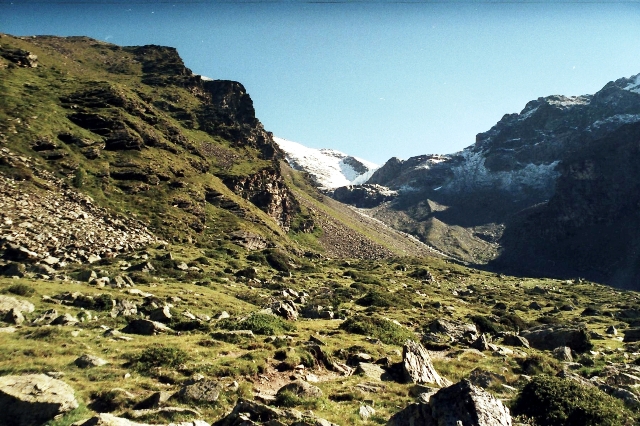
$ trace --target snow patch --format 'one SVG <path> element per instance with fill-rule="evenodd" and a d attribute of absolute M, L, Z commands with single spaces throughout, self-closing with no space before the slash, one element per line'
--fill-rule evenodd
<path fill-rule="evenodd" d="M 320 149 L 308 148 L 301 144 L 276 137 L 272 138 L 286 154 L 286 158 L 289 163 L 294 169 L 304 171 L 310 174 L 322 189 L 334 189 L 343 186 L 365 183 L 380 166 L 357 157 L 353 157 L 339 151 L 331 149 Z M 350 164 L 354 159 L 363 165 L 367 171 L 363 173 L 355 170 Z"/>
<path fill-rule="evenodd" d="M 597 129 L 605 125 L 612 124 L 619 125 L 637 122 L 640 121 L 640 114 L 616 114 L 603 120 L 599 120 L 591 124 L 586 130 Z"/>
<path fill-rule="evenodd" d="M 202 75 L 200 75 L 201 80 L 206 81 L 213 81 L 213 79 L 209 77 Z"/>
<path fill-rule="evenodd" d="M 567 96 L 557 95 L 546 98 L 547 102 L 551 105 L 563 108 L 567 108 L 572 107 L 578 105 L 589 105 L 592 97 L 590 95 L 574 96 Z"/>
<path fill-rule="evenodd" d="M 623 89 L 634 93 L 640 94 L 640 74 L 633 76 L 629 79 L 630 83 Z"/>

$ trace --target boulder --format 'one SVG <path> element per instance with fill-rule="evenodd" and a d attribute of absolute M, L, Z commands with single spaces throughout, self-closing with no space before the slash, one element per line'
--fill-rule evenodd
<path fill-rule="evenodd" d="M 183 402 L 207 403 L 211 403 L 215 402 L 219 399 L 222 387 L 220 383 L 212 380 L 201 380 L 194 383 L 182 387 L 176 396 Z"/>
<path fill-rule="evenodd" d="M 482 389 L 473 385 L 468 380 L 463 380 L 457 384 L 441 389 L 430 397 L 428 403 L 420 403 L 412 404 L 390 418 L 386 426 L 404 426 L 408 425 L 433 426 L 512 426 L 512 421 L 509 410 L 497 399 Z"/>
<path fill-rule="evenodd" d="M 155 426 L 152 425 L 135 422 L 125 418 L 117 417 L 111 414 L 105 413 L 101 413 L 89 419 L 74 423 L 75 426 Z M 207 422 L 200 420 L 195 420 L 191 421 L 185 421 L 178 423 L 170 423 L 174 426 L 211 426 Z"/>
<path fill-rule="evenodd" d="M 455 426 L 461 423 L 466 426 L 512 426 L 512 420 L 509 410 L 500 401 L 484 390 L 473 385 L 468 380 L 462 380 L 456 384 L 440 390 L 430 398 L 431 415 L 437 420 L 438 426 Z"/>
<path fill-rule="evenodd" d="M 45 325 L 50 324 L 58 317 L 58 313 L 55 309 L 51 309 L 44 312 L 39 316 L 35 319 L 33 320 L 32 324 L 35 325 Z"/>
<path fill-rule="evenodd" d="M 10 311 L 14 309 L 22 313 L 32 313 L 35 308 L 33 304 L 29 302 L 24 300 L 20 300 L 13 297 L 8 296 L 0 295 L 0 315 L 6 315 Z"/>
<path fill-rule="evenodd" d="M 371 406 L 365 405 L 361 405 L 359 411 L 359 415 L 361 419 L 365 421 L 369 419 L 372 415 L 375 415 L 375 408 L 374 410 Z"/>
<path fill-rule="evenodd" d="M 76 317 L 68 313 L 64 314 L 56 317 L 51 323 L 51 325 L 74 325 L 78 323 L 79 321 Z"/>
<path fill-rule="evenodd" d="M 529 348 L 531 346 L 530 345 L 527 339 L 521 336 L 514 334 L 507 334 L 503 336 L 503 340 L 504 344 L 512 346 Z"/>
<path fill-rule="evenodd" d="M 61 381 L 42 374 L 33 374 L 20 376 L 0 376 L 0 412 L 2 416 L 0 424 L 14 426 L 27 426 L 40 425 L 78 407 L 78 403 L 75 398 L 73 388 Z"/>
<path fill-rule="evenodd" d="M 274 303 L 270 307 L 271 311 L 276 315 L 288 320 L 295 321 L 298 316 L 298 312 L 297 308 L 293 302 L 287 301 L 281 302 L 283 301 L 279 301 Z"/>
<path fill-rule="evenodd" d="M 161 323 L 144 319 L 137 319 L 130 322 L 122 331 L 122 332 L 130 334 L 149 335 L 155 335 L 161 333 L 171 333 L 174 331 L 172 329 Z"/>
<path fill-rule="evenodd" d="M 259 403 L 243 399 L 239 399 L 234 408 L 228 415 L 216 422 L 216 426 L 232 426 L 260 424 L 278 425 L 317 426 L 337 426 L 324 419 L 313 416 L 310 412 L 302 413 L 296 410 L 285 410 L 276 408 Z"/>
<path fill-rule="evenodd" d="M 13 262 L 6 265 L 0 267 L 0 275 L 11 277 L 15 277 L 16 276 L 21 278 L 25 276 L 26 270 L 25 266 L 20 263 L 13 263 Z"/>
<path fill-rule="evenodd" d="M 19 325 L 23 323 L 25 319 L 21 312 L 17 309 L 16 308 L 12 308 L 9 312 L 7 312 L 3 319 L 5 322 L 16 325 Z"/>
<path fill-rule="evenodd" d="M 372 363 L 360 362 L 355 370 L 355 374 L 359 374 L 372 379 L 379 380 L 383 380 L 387 375 L 387 371 L 380 366 Z"/>
<path fill-rule="evenodd" d="M 403 346 L 403 357 L 402 366 L 405 379 L 407 382 L 420 384 L 427 383 L 433 383 L 439 386 L 447 386 L 450 382 L 439 375 L 436 371 L 432 363 L 429 355 L 426 349 L 418 343 L 409 339 Z"/>
<path fill-rule="evenodd" d="M 574 351 L 580 353 L 590 350 L 592 346 L 587 330 L 581 327 L 566 325 L 561 326 L 549 325 L 542 325 L 521 331 L 520 335 L 528 340 L 529 344 L 536 349 L 547 350 L 552 350 L 561 346 L 568 346 Z"/>
<path fill-rule="evenodd" d="M 124 299 L 126 300 L 118 300 L 115 305 L 112 309 L 110 314 L 114 319 L 118 316 L 132 316 L 137 314 L 137 306 L 134 302 Z"/>
<path fill-rule="evenodd" d="M 148 315 L 150 320 L 164 323 L 170 321 L 172 317 L 170 310 L 170 308 L 167 304 L 162 307 L 154 310 Z"/>
<path fill-rule="evenodd" d="M 279 389 L 276 395 L 279 396 L 286 392 L 291 393 L 299 397 L 306 398 L 318 398 L 323 396 L 321 389 L 309 383 L 302 380 L 297 380 L 284 386 Z"/>
<path fill-rule="evenodd" d="M 89 354 L 85 354 L 78 358 L 74 361 L 75 365 L 82 369 L 101 366 L 107 364 L 107 361 L 101 358 Z"/>
<path fill-rule="evenodd" d="M 475 325 L 471 323 L 466 323 L 452 322 L 442 319 L 436 319 L 428 325 L 428 329 L 433 333 L 439 333 L 447 335 L 454 341 L 464 343 L 469 343 L 475 341 L 478 337 L 478 331 Z"/>
<path fill-rule="evenodd" d="M 566 346 L 562 346 L 554 349 L 552 353 L 555 358 L 561 361 L 566 362 L 573 362 L 573 358 L 572 353 L 570 348 Z"/>

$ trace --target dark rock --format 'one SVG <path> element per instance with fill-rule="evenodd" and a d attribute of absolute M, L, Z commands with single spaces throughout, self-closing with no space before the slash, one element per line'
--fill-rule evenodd
<path fill-rule="evenodd" d="M 536 349 L 548 350 L 552 350 L 560 346 L 568 346 L 574 351 L 581 353 L 591 349 L 592 347 L 588 333 L 584 328 L 572 326 L 559 326 L 543 325 L 522 331 L 520 335 L 528 340 L 529 344 Z"/>
<path fill-rule="evenodd" d="M 294 321 L 298 318 L 298 313 L 296 305 L 293 302 L 285 301 L 274 302 L 270 307 L 271 311 L 276 315 L 288 320 Z"/>
<path fill-rule="evenodd" d="M 392 200 L 398 196 L 398 192 L 377 184 L 364 184 L 362 185 L 350 185 L 336 188 L 331 195 L 334 199 L 343 203 L 352 205 L 359 208 L 372 208 L 378 206 L 383 203 Z"/>
<path fill-rule="evenodd" d="M 557 359 L 564 362 L 573 362 L 573 358 L 571 348 L 570 348 L 566 346 L 560 346 L 562 347 L 555 348 L 553 351 L 553 356 Z"/>
<path fill-rule="evenodd" d="M 514 334 L 506 334 L 503 336 L 503 340 L 504 344 L 512 346 L 529 348 L 530 347 L 529 343 L 527 339 L 521 336 Z"/>
<path fill-rule="evenodd" d="M 87 354 L 85 354 L 75 360 L 74 363 L 77 367 L 84 369 L 87 368 L 97 367 L 108 364 L 105 360 L 95 356 Z"/>
<path fill-rule="evenodd" d="M 154 335 L 162 333 L 173 333 L 173 330 L 161 323 L 143 319 L 137 319 L 128 323 L 128 325 L 121 331 L 129 334 L 150 335 Z"/>
<path fill-rule="evenodd" d="M 219 399 L 222 388 L 221 384 L 217 382 L 209 380 L 202 380 L 195 383 L 182 387 L 176 395 L 180 400 L 184 402 L 207 403 L 215 402 Z"/>
<path fill-rule="evenodd" d="M 22 324 L 25 320 L 24 316 L 22 314 L 19 309 L 13 308 L 11 310 L 7 312 L 3 319 L 6 322 L 11 324 L 18 325 Z"/>

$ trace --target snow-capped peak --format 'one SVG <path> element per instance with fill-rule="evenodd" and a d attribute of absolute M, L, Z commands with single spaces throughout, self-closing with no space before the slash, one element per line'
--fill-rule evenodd
<path fill-rule="evenodd" d="M 365 183 L 379 166 L 368 161 L 331 149 L 320 149 L 308 148 L 301 144 L 275 137 L 273 139 L 285 153 L 287 161 L 294 169 L 304 171 L 310 174 L 317 183 L 321 189 L 332 189 L 348 185 Z"/>

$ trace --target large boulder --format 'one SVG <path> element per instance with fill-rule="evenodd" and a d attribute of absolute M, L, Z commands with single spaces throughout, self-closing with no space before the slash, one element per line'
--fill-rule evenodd
<path fill-rule="evenodd" d="M 202 380 L 185 386 L 178 392 L 177 397 L 184 402 L 207 403 L 212 403 L 217 401 L 220 396 L 222 387 L 220 383 L 212 380 Z"/>
<path fill-rule="evenodd" d="M 532 347 L 542 350 L 553 350 L 558 347 L 565 346 L 569 347 L 574 351 L 580 353 L 590 350 L 593 346 L 590 341 L 590 337 L 587 330 L 583 327 L 566 325 L 559 326 L 553 325 L 542 325 L 521 331 L 520 335 L 526 339 Z"/>
<path fill-rule="evenodd" d="M 512 420 L 509 410 L 500 401 L 484 390 L 473 385 L 466 379 L 453 385 L 442 389 L 430 397 L 428 404 L 424 403 L 411 404 L 388 420 L 387 426 L 404 426 L 408 425 L 433 426 L 512 426 Z"/>
<path fill-rule="evenodd" d="M 14 309 L 21 313 L 32 313 L 35 308 L 33 304 L 29 302 L 24 300 L 20 300 L 13 297 L 8 296 L 0 295 L 0 315 L 6 315 L 10 311 Z"/>
<path fill-rule="evenodd" d="M 52 419 L 56 416 L 78 408 L 78 403 L 75 398 L 73 388 L 61 381 L 42 374 L 32 374 L 19 376 L 0 376 L 0 426 L 27 426 L 40 425 Z"/>
<path fill-rule="evenodd" d="M 407 340 L 403 347 L 403 357 L 402 366 L 405 380 L 408 382 L 421 384 L 428 383 L 433 383 L 439 386 L 446 386 L 451 383 L 439 375 L 432 364 L 430 357 L 426 349 L 420 344 L 411 340 Z"/>

